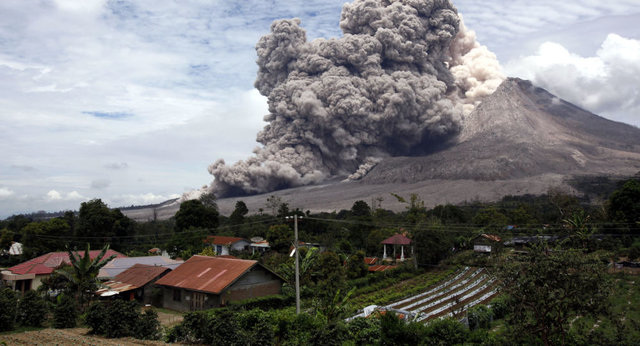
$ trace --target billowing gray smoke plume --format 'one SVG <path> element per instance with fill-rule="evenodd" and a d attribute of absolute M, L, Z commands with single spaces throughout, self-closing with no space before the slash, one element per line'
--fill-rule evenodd
<path fill-rule="evenodd" d="M 230 166 L 220 159 L 209 167 L 209 171 L 215 178 L 211 188 L 219 196 L 261 193 L 287 187 L 316 183 L 334 175 L 350 175 L 351 180 L 362 177 L 384 156 L 426 153 L 434 146 L 455 135 L 461 129 L 464 114 L 468 114 L 476 102 L 475 98 L 493 92 L 502 79 L 495 56 L 477 44 L 473 33 L 460 28 L 461 19 L 449 0 L 356 0 L 343 6 L 340 26 L 344 34 L 341 38 L 308 42 L 298 19 L 275 21 L 271 27 L 271 33 L 261 38 L 257 45 L 259 71 L 255 86 L 264 95 L 268 97 L 269 113 L 264 119 L 268 123 L 256 139 L 265 146 L 254 151 L 254 156 Z M 484 59 L 493 60 L 486 69 L 475 69 L 470 66 Z"/>

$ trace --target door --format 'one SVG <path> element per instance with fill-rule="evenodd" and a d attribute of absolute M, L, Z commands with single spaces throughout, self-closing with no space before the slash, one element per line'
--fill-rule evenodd
<path fill-rule="evenodd" d="M 202 310 L 204 309 L 205 295 L 204 293 L 194 292 L 192 296 L 191 305 L 191 310 L 194 311 L 198 310 Z"/>

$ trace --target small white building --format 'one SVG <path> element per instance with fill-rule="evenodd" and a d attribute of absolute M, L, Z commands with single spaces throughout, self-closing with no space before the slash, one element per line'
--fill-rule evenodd
<path fill-rule="evenodd" d="M 230 251 L 242 251 L 249 250 L 250 242 L 245 239 L 237 237 L 221 236 L 209 236 L 205 239 L 205 243 L 209 244 L 213 247 L 214 251 L 218 256 L 223 255 L 230 255 Z"/>
<path fill-rule="evenodd" d="M 23 246 L 21 243 L 17 242 L 12 242 L 12 244 L 9 249 L 9 255 L 17 256 L 18 255 L 22 255 L 23 251 Z"/>

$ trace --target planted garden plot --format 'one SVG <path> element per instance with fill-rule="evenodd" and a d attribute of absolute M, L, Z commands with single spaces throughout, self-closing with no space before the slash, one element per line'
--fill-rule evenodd
<path fill-rule="evenodd" d="M 498 292 L 497 281 L 487 273 L 486 269 L 465 267 L 450 278 L 442 283 L 421 293 L 382 307 L 370 306 L 362 313 L 356 316 L 366 316 L 376 310 L 398 311 L 416 317 L 417 321 L 426 322 L 436 318 L 457 315 L 476 305 L 489 302 Z"/>

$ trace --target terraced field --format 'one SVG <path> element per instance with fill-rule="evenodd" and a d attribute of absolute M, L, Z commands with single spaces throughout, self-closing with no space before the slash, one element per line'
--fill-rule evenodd
<path fill-rule="evenodd" d="M 476 305 L 486 303 L 498 294 L 498 288 L 496 280 L 490 276 L 484 268 L 472 268 L 466 267 L 459 272 L 452 278 L 437 286 L 425 292 L 386 306 L 386 308 L 406 311 L 411 313 L 417 315 L 417 321 L 422 321 L 426 322 L 432 319 L 437 318 L 451 316 L 455 314 L 459 314 Z"/>
<path fill-rule="evenodd" d="M 395 311 L 418 321 L 425 323 L 433 319 L 438 318 L 459 315 L 475 305 L 487 303 L 498 294 L 498 285 L 496 279 L 489 275 L 485 268 L 475 268 L 465 267 L 443 282 L 421 293 L 377 309 Z M 371 306 L 358 316 L 366 316 L 374 310 Z"/>

